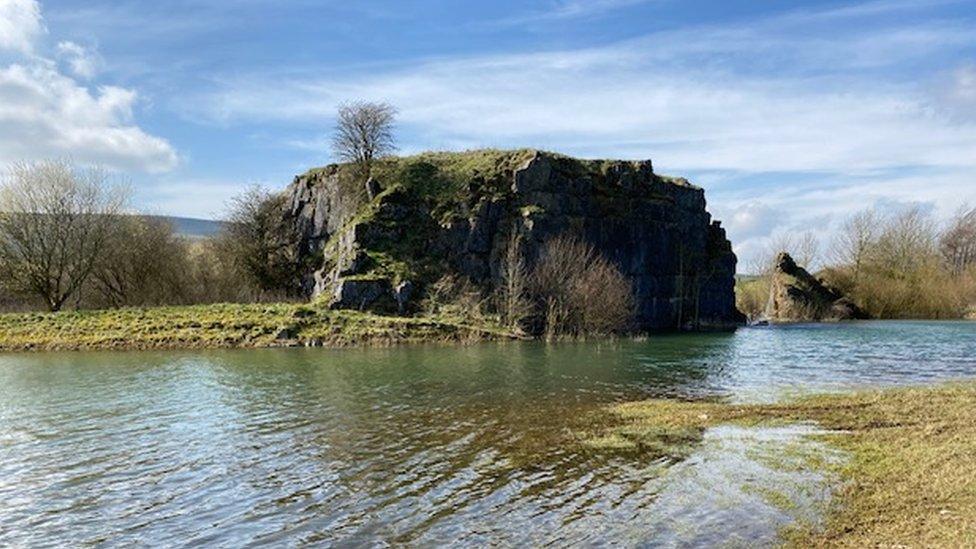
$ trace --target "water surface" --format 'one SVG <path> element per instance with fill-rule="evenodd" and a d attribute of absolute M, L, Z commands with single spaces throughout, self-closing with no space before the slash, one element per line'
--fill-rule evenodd
<path fill-rule="evenodd" d="M 639 342 L 546 345 L 537 343 L 371 350 L 289 350 L 152 353 L 17 354 L 0 356 L 0 545 L 61 546 L 66 544 L 239 546 L 253 544 L 613 544 L 618 545 L 773 544 L 777 528 L 796 518 L 813 519 L 831 489 L 824 475 L 770 466 L 756 450 L 818 444 L 802 436 L 809 427 L 762 430 L 713 429 L 690 459 L 677 463 L 592 455 L 574 443 L 574 431 L 606 403 L 652 396 L 720 396 L 739 401 L 769 401 L 790 393 L 929 382 L 976 376 L 976 323 L 867 322 L 847 324 L 746 329 L 734 334 L 660 336 Z M 785 488 L 794 503 L 786 510 L 767 495 Z"/>

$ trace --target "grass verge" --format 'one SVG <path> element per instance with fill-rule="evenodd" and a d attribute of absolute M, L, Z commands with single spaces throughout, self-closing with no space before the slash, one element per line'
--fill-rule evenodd
<path fill-rule="evenodd" d="M 404 343 L 439 342 L 471 342 L 512 337 L 502 329 L 492 326 L 476 326 L 457 319 L 442 317 L 411 318 L 386 316 L 350 311 L 332 311 L 308 305 L 281 303 L 277 304 L 226 304 L 49 313 L 0 314 L 0 351 L 213 348 L 300 346 L 386 346 Z"/>
<path fill-rule="evenodd" d="M 739 406 L 715 402 L 684 402 L 660 400 L 614 406 L 611 422 L 586 442 L 593 448 L 604 451 L 648 453 L 655 457 L 681 458 L 697 442 L 708 427 L 729 423 L 750 425 L 813 422 L 832 431 L 825 439 L 851 456 L 839 468 L 844 482 L 837 494 L 822 528 L 795 527 L 784 533 L 787 547 L 976 547 L 976 382 L 929 387 L 885 390 L 847 394 L 811 396 L 783 404 Z"/>

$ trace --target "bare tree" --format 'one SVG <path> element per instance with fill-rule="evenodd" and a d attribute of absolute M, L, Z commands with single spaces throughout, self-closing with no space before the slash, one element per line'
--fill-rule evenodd
<path fill-rule="evenodd" d="M 68 161 L 46 161 L 34 163 L 21 163 L 13 166 L 7 179 L 0 188 L 0 278 L 13 292 L 40 297 L 51 311 L 58 311 L 88 280 L 107 246 L 114 227 L 127 203 L 128 194 L 124 185 L 112 183 L 105 172 L 98 169 L 78 170 Z"/>
<path fill-rule="evenodd" d="M 872 258 L 877 267 L 896 277 L 900 277 L 915 271 L 920 265 L 936 258 L 938 254 L 937 245 L 937 233 L 935 225 L 928 214 L 918 207 L 913 207 L 891 217 L 884 222 L 876 243 L 872 250 Z"/>
<path fill-rule="evenodd" d="M 97 305 L 114 307 L 131 306 L 145 306 L 184 303 L 189 302 L 190 278 L 192 272 L 188 244 L 184 239 L 175 234 L 172 224 L 163 219 L 138 216 L 122 216 L 106 249 L 93 272 L 91 285 L 98 298 Z"/>
<path fill-rule="evenodd" d="M 957 213 L 950 223 L 949 227 L 941 234 L 939 243 L 942 254 L 949 267 L 955 274 L 959 274 L 972 265 L 976 265 L 976 208 L 963 207 Z"/>
<path fill-rule="evenodd" d="M 514 227 L 506 251 L 506 255 L 502 267 L 502 285 L 499 289 L 499 301 L 498 308 L 501 314 L 503 322 L 509 327 L 515 330 L 521 330 L 523 321 L 531 314 L 532 307 L 528 291 L 529 274 L 521 252 L 521 239 Z"/>
<path fill-rule="evenodd" d="M 776 234 L 762 252 L 754 260 L 752 270 L 755 274 L 763 276 L 770 274 L 775 266 L 775 261 L 780 253 L 785 252 L 789 254 L 798 265 L 809 271 L 819 266 L 820 260 L 820 245 L 818 239 L 813 233 L 808 231 L 799 234 L 783 232 Z"/>
<path fill-rule="evenodd" d="M 337 157 L 356 166 L 360 176 L 365 180 L 370 177 L 374 161 L 395 151 L 394 123 L 397 112 L 396 108 L 389 104 L 359 101 L 342 105 L 339 110 L 336 129 L 333 141 L 333 150 Z"/>
<path fill-rule="evenodd" d="M 577 238 L 569 236 L 558 236 L 547 242 L 532 273 L 532 293 L 542 312 L 546 337 L 550 339 L 565 336 L 607 335 L 624 332 L 631 328 L 635 312 L 635 302 L 631 282 L 614 264 L 600 255 L 594 247 Z"/>
<path fill-rule="evenodd" d="M 857 283 L 867 263 L 872 249 L 875 245 L 880 233 L 880 218 L 874 210 L 868 209 L 855 214 L 846 220 L 835 240 L 831 251 L 832 261 L 851 268 L 851 276 L 853 283 Z"/>

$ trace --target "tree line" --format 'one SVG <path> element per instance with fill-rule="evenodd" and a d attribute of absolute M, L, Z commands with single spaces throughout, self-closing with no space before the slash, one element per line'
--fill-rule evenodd
<path fill-rule="evenodd" d="M 835 238 L 822 253 L 816 238 L 809 234 L 776 237 L 758 264 L 758 279 L 739 285 L 737 298 L 741 310 L 752 317 L 760 317 L 766 304 L 772 257 L 781 250 L 791 253 L 799 265 L 809 268 L 818 267 L 816 274 L 821 280 L 844 293 L 874 318 L 959 318 L 976 313 L 976 208 L 962 207 L 942 227 L 921 207 L 913 207 L 901 211 L 887 212 L 871 209 L 860 211 L 847 218 Z"/>
<path fill-rule="evenodd" d="M 0 307 L 6 310 L 49 310 L 170 305 L 234 301 L 282 300 L 291 297 L 269 278 L 267 265 L 258 266 L 253 260 L 258 249 L 270 248 L 257 234 L 261 225 L 272 225 L 275 204 L 270 194 L 252 190 L 237 198 L 231 205 L 229 219 L 220 235 L 212 239 L 193 240 L 177 235 L 170 223 L 160 218 L 128 214 L 132 211 L 128 186 L 100 169 L 81 169 L 64 160 L 14 164 L 0 189 Z"/>

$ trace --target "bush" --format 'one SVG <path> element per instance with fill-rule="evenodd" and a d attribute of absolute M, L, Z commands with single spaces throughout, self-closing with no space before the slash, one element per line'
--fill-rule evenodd
<path fill-rule="evenodd" d="M 482 296 L 480 290 L 466 278 L 452 274 L 447 274 L 428 286 L 423 308 L 429 316 L 439 315 L 474 323 L 480 323 L 485 317 L 486 300 Z"/>
<path fill-rule="evenodd" d="M 249 278 L 249 285 L 258 288 L 262 293 L 293 297 L 304 296 L 303 280 L 305 265 L 294 256 L 294 247 L 284 223 L 284 195 L 267 192 L 257 187 L 253 187 L 232 199 L 228 219 L 224 229 L 216 238 L 216 247 L 221 258 L 233 263 L 233 269 L 240 275 Z"/>
<path fill-rule="evenodd" d="M 924 212 L 916 207 L 902 212 L 886 215 L 870 210 L 853 215 L 845 224 L 834 246 L 838 264 L 822 271 L 820 275 L 827 283 L 844 293 L 874 318 L 961 318 L 975 300 L 971 271 L 967 265 L 971 258 L 970 250 L 976 249 L 975 232 L 968 230 L 973 218 L 970 212 L 965 211 L 941 233 Z"/>
<path fill-rule="evenodd" d="M 635 305 L 631 283 L 616 266 L 598 254 L 592 246 L 574 237 L 560 236 L 549 241 L 544 247 L 531 276 L 531 294 L 541 314 L 542 331 L 548 339 L 567 337 L 601 336 L 622 333 L 632 328 Z"/>

